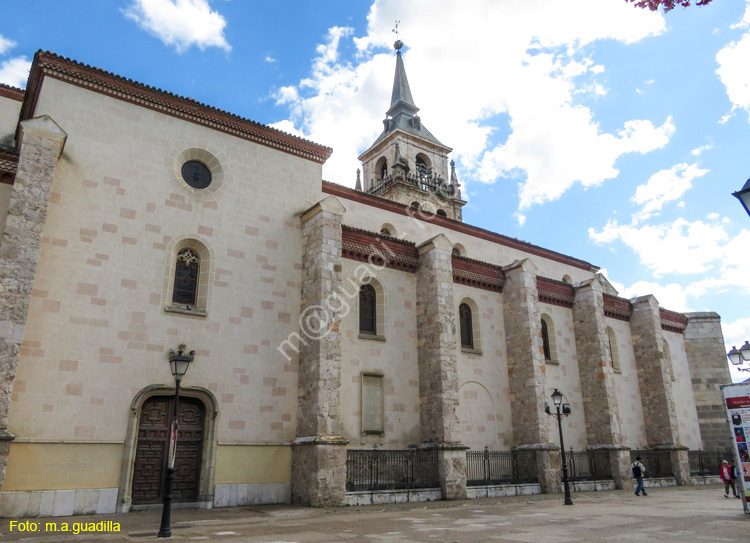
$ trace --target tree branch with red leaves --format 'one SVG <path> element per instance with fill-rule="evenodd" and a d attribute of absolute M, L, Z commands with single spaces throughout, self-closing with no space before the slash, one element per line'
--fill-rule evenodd
<path fill-rule="evenodd" d="M 687 7 L 693 4 L 692 0 L 626 0 L 626 2 L 631 2 L 637 7 L 651 10 L 652 11 L 656 11 L 662 8 L 665 13 L 673 9 L 677 6 Z M 694 3 L 696 6 L 703 6 L 708 4 L 713 0 L 700 0 Z"/>

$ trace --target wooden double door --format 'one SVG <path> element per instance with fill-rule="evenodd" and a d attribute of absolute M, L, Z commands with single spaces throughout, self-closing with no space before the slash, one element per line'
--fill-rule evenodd
<path fill-rule="evenodd" d="M 159 503 L 163 500 L 168 456 L 169 437 L 174 405 L 174 396 L 156 396 L 148 399 L 142 406 L 138 432 L 132 490 L 132 501 L 133 505 Z M 181 397 L 178 406 L 178 419 L 179 425 L 173 487 L 173 502 L 188 502 L 197 501 L 199 494 L 200 473 L 204 433 L 205 407 L 198 399 Z"/>

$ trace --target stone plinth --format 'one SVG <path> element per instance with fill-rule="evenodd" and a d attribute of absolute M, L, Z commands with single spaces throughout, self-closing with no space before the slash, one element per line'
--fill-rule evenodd
<path fill-rule="evenodd" d="M 62 153 L 67 135 L 49 116 L 26 120 L 20 124 L 19 156 L 17 172 L 10 199 L 5 231 L 0 248 L 0 432 L 0 489 L 4 479 L 10 443 L 14 436 L 6 431 L 12 391 L 18 363 L 18 356 L 24 333 L 32 288 L 38 261 L 50 192 L 58 159 Z"/>
<path fill-rule="evenodd" d="M 608 445 L 597 445 L 589 446 L 587 450 L 596 451 L 606 451 L 608 455 L 611 473 L 616 489 L 623 489 L 629 483 L 631 476 L 630 448 L 623 446 L 606 444 Z"/>
<path fill-rule="evenodd" d="M 679 434 L 671 383 L 664 351 L 658 302 L 654 296 L 649 295 L 633 299 L 630 322 L 633 345 L 644 417 L 646 436 L 649 448 L 661 445 L 677 445 Z"/>
<path fill-rule="evenodd" d="M 460 443 L 440 443 L 438 444 L 426 443 L 419 446 L 420 449 L 427 450 L 437 449 L 439 457 L 439 473 L 441 488 L 441 492 L 443 499 L 467 499 L 466 472 L 467 468 L 466 451 L 468 447 Z"/>
<path fill-rule="evenodd" d="M 703 445 L 705 451 L 729 450 L 732 444 L 720 388 L 721 384 L 731 383 L 720 319 L 718 314 L 711 312 L 687 313 L 688 323 L 683 335 L 685 348 Z"/>
<path fill-rule="evenodd" d="M 506 280 L 503 292 L 503 310 L 506 344 L 506 354 L 509 380 L 510 400 L 513 429 L 513 441 L 515 446 L 549 443 L 549 435 L 544 407 L 546 382 L 545 364 L 541 338 L 541 322 L 537 302 L 538 298 L 536 276 L 536 268 L 530 260 L 525 259 L 503 268 Z"/>
<path fill-rule="evenodd" d="M 301 216 L 303 241 L 299 361 L 298 380 L 297 437 L 293 443 L 291 500 L 295 503 L 314 506 L 341 505 L 345 502 L 345 485 L 346 441 L 341 435 L 340 404 L 341 370 L 340 324 L 341 260 L 341 221 L 345 209 L 335 197 L 328 196 Z"/>
<path fill-rule="evenodd" d="M 416 275 L 418 352 L 420 404 L 420 427 L 422 446 L 441 449 L 440 475 L 444 498 L 458 498 L 466 496 L 466 470 L 465 447 L 460 442 L 460 423 L 457 415 L 458 399 L 458 379 L 456 354 L 456 315 L 454 301 L 451 251 L 454 245 L 442 233 L 419 246 L 420 260 Z"/>
<path fill-rule="evenodd" d="M 346 503 L 346 446 L 349 442 L 340 436 L 316 436 L 312 438 L 297 438 L 293 443 L 292 455 L 291 488 L 291 502 L 314 507 L 341 506 Z"/>
<path fill-rule="evenodd" d="M 538 481 L 541 487 L 542 493 L 555 494 L 562 492 L 562 481 L 560 449 L 557 445 L 550 443 L 543 443 L 539 444 L 526 444 L 515 447 L 515 450 L 535 451 Z"/>
<path fill-rule="evenodd" d="M 603 293 L 602 287 L 596 278 L 575 286 L 575 296 L 573 309 L 576 349 L 578 356 L 579 372 L 586 424 L 586 437 L 589 445 L 619 445 L 621 441 L 620 419 L 610 352 L 609 339 L 604 318 Z"/>

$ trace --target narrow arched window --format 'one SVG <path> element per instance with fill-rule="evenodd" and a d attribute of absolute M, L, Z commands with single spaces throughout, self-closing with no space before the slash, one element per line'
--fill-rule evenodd
<path fill-rule="evenodd" d="M 474 348 L 473 328 L 472 321 L 472 311 L 468 304 L 463 303 L 459 307 L 460 337 L 461 335 L 461 347 L 472 349 Z"/>
<path fill-rule="evenodd" d="M 387 161 L 384 160 L 382 163 L 380 171 L 380 175 L 381 179 L 385 179 L 387 175 Z"/>
<path fill-rule="evenodd" d="M 550 342 L 548 328 L 546 321 L 543 318 L 541 321 L 541 331 L 543 347 L 544 356 L 545 360 L 549 361 L 552 360 Z"/>
<path fill-rule="evenodd" d="M 425 161 L 422 156 L 416 156 L 416 168 L 418 176 L 422 178 L 426 178 L 430 177 L 431 173 L 429 167 Z"/>
<path fill-rule="evenodd" d="M 196 252 L 188 248 L 179 252 L 176 259 L 175 268 L 173 295 L 172 304 L 179 305 L 194 306 L 196 304 L 200 266 L 200 258 Z"/>
<path fill-rule="evenodd" d="M 368 284 L 361 287 L 359 297 L 360 305 L 359 316 L 360 314 L 359 325 L 360 333 L 377 335 L 376 318 L 376 300 L 377 302 L 376 292 L 373 286 Z"/>

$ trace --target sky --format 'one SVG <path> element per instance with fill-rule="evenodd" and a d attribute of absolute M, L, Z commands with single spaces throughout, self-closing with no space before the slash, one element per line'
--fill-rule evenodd
<path fill-rule="evenodd" d="M 326 180 L 354 187 L 359 155 L 378 137 L 390 100 L 395 61 L 393 45 L 397 20 L 408 80 L 423 123 L 442 142 L 451 147 L 466 204 L 463 221 L 591 262 L 600 267 L 624 298 L 654 293 L 662 307 L 682 312 L 715 311 L 721 315 L 727 350 L 750 339 L 750 218 L 732 195 L 750 177 L 750 0 L 717 0 L 705 7 L 677 8 L 667 14 L 638 9 L 622 0 L 416 0 L 247 2 L 236 0 L 38 0 L 4 3 L 0 31 L 0 82 L 24 89 L 34 52 L 47 50 L 307 138 L 335 149 L 322 171 Z M 733 380 L 750 376 L 733 370 Z"/>

